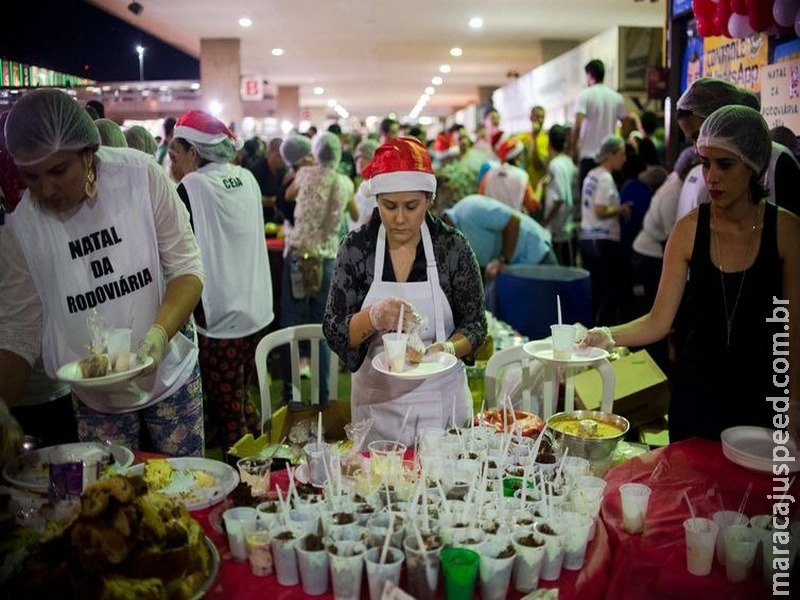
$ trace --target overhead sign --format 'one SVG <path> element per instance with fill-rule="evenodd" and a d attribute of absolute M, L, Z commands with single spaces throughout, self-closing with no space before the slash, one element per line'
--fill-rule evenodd
<path fill-rule="evenodd" d="M 785 126 L 796 132 L 800 131 L 800 60 L 795 60 L 769 65 L 762 70 L 761 92 L 761 111 L 770 128 L 778 126 Z"/>
<path fill-rule="evenodd" d="M 243 76 L 241 79 L 241 88 L 240 92 L 242 100 L 255 101 L 264 99 L 264 89 L 263 78 L 259 76 Z"/>
<path fill-rule="evenodd" d="M 720 36 L 708 37 L 704 39 L 703 76 L 720 78 L 736 85 L 750 90 L 757 94 L 761 91 L 761 79 L 760 72 L 766 67 L 768 60 L 768 37 L 764 34 L 757 34 L 751 37 L 740 39 L 732 39 Z"/>

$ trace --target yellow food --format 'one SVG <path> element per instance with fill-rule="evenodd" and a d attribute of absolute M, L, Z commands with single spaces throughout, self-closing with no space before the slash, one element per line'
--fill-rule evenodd
<path fill-rule="evenodd" d="M 153 491 L 164 488 L 170 483 L 173 469 L 167 459 L 150 459 L 145 462 L 143 477 Z"/>
<path fill-rule="evenodd" d="M 623 433 L 622 429 L 613 423 L 589 419 L 565 418 L 553 422 L 549 425 L 554 430 L 572 435 L 577 437 L 588 438 L 607 438 L 619 436 Z"/>
<path fill-rule="evenodd" d="M 216 483 L 214 477 L 207 473 L 203 471 L 197 470 L 194 474 L 196 484 L 200 487 L 213 487 Z"/>

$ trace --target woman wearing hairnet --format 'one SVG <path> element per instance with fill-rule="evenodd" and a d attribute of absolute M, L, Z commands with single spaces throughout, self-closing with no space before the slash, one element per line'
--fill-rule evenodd
<path fill-rule="evenodd" d="M 0 354 L 0 396 L 13 405 L 27 379 L 33 359 L 41 352 L 47 374 L 54 379 L 59 367 L 88 355 L 87 345 L 93 342 L 90 324 L 98 314 L 107 328 L 133 328 L 133 349 L 141 362 L 151 358 L 154 365 L 131 380 L 95 387 L 73 384 L 73 402 L 81 440 L 107 440 L 137 449 L 145 427 L 153 450 L 171 455 L 203 455 L 202 393 L 195 344 L 177 330 L 187 321 L 200 296 L 204 276 L 199 253 L 187 214 L 172 183 L 152 159 L 132 149 L 100 147 L 100 136 L 88 113 L 67 94 L 56 90 L 36 90 L 22 97 L 13 107 L 5 127 L 7 146 L 28 188 L 9 224 L 11 244 L 0 256 L 0 268 L 20 271 L 15 284 L 2 290 L 4 300 L 0 314 L 0 339 L 13 339 Z M 17 316 L 32 304 L 38 308 L 34 318 L 20 323 Z"/>
<path fill-rule="evenodd" d="M 264 237 L 264 225 L 260 189 L 252 172 L 231 163 L 239 143 L 233 133 L 218 119 L 200 110 L 191 110 L 177 120 L 169 150 L 170 160 L 184 173 L 177 190 L 188 209 L 206 273 L 206 282 L 195 315 L 199 335 L 200 363 L 204 391 L 209 401 L 211 417 L 221 429 L 222 440 L 212 440 L 210 445 L 222 445 L 226 449 L 247 433 L 259 434 L 261 428 L 258 413 L 249 401 L 248 388 L 255 369 L 254 355 L 256 347 L 274 316 L 269 262 Z"/>
<path fill-rule="evenodd" d="M 624 139 L 615 135 L 609 135 L 603 141 L 595 159 L 599 165 L 588 173 L 583 182 L 581 204 L 580 252 L 584 266 L 591 274 L 594 323 L 620 323 L 623 303 L 623 291 L 628 267 L 622 250 L 620 218 L 630 217 L 630 206 L 621 203 L 619 193 L 613 177 L 614 172 L 622 170 L 626 159 Z"/>
<path fill-rule="evenodd" d="M 281 294 L 281 328 L 308 323 L 322 323 L 336 255 L 339 243 L 338 232 L 345 206 L 354 196 L 354 183 L 348 176 L 338 173 L 336 168 L 340 160 L 342 149 L 339 137 L 330 131 L 315 135 L 312 141 L 312 155 L 317 164 L 300 167 L 286 193 L 286 199 L 295 199 L 294 226 L 285 233 L 286 256 L 283 270 Z M 321 277 L 318 287 L 299 284 L 297 277 L 292 278 L 292 272 L 298 273 L 299 266 L 297 256 L 309 252 L 318 255 Z M 322 343 L 319 363 L 320 379 L 319 400 L 321 407 L 328 404 L 328 377 L 330 349 Z M 292 402 L 291 380 L 287 377 L 284 382 L 284 401 Z M 284 354 L 284 373 L 289 373 L 288 348 Z M 289 408 L 302 408 L 291 403 Z"/>
<path fill-rule="evenodd" d="M 665 248 L 663 272 L 652 311 L 637 320 L 611 328 L 597 328 L 589 331 L 583 343 L 601 347 L 648 345 L 666 336 L 678 314 L 678 327 L 685 329 L 686 341 L 677 363 L 669 412 L 670 441 L 677 441 L 694 435 L 717 440 L 724 429 L 745 424 L 789 429 L 797 441 L 800 430 L 800 362 L 796 359 L 800 334 L 800 318 L 789 319 L 789 310 L 800 305 L 800 218 L 763 200 L 768 192 L 758 183 L 770 160 L 771 146 L 767 124 L 758 112 L 746 106 L 726 106 L 712 113 L 702 125 L 696 142 L 711 200 L 677 222 Z"/>

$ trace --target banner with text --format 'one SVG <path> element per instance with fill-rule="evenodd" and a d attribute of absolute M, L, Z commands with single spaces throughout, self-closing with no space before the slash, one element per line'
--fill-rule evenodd
<path fill-rule="evenodd" d="M 768 59 L 768 37 L 762 33 L 747 38 L 739 39 L 732 39 L 724 37 L 709 37 L 704 39 L 703 76 L 720 78 L 757 93 L 761 92 L 761 79 L 760 72 L 766 67 Z"/>
<path fill-rule="evenodd" d="M 800 101 L 800 59 L 766 66 L 762 71 L 761 80 L 761 111 L 770 128 L 782 125 L 788 127 L 794 132 L 800 132 L 800 112 L 798 108 Z"/>

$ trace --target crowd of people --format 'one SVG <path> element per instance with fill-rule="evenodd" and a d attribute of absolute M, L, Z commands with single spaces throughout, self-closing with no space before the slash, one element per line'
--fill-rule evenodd
<path fill-rule="evenodd" d="M 706 78 L 695 81 L 677 102 L 677 117 L 687 143 L 670 170 L 666 168 L 662 126 L 656 113 L 630 113 L 621 95 L 604 83 L 604 63 L 593 59 L 585 67 L 587 85 L 575 102 L 574 122 L 550 125 L 543 106 L 531 107 L 529 131 L 504 132 L 500 113 L 490 106 L 474 137 L 459 123 L 428 139 L 424 130 L 386 117 L 373 134 L 345 132 L 338 124 L 265 140 L 256 137 L 243 141 L 218 118 L 197 109 L 164 121 L 159 140 L 140 125 L 122 130 L 96 101 L 83 107 L 59 90 L 38 90 L 25 95 L 0 120 L 0 386 L 0 421 L 7 432 L 24 430 L 51 442 L 99 439 L 174 455 L 201 455 L 205 445 L 229 446 L 246 433 L 257 433 L 263 423 L 249 396 L 256 346 L 269 328 L 321 322 L 328 344 L 319 357 L 321 407 L 326 406 L 330 349 L 352 373 L 352 419 L 373 418 L 374 436 L 404 439 L 399 427 L 413 410 L 415 426 L 444 426 L 467 415 L 469 398 L 463 366 L 423 382 L 398 381 L 375 369 L 370 359 L 382 349 L 380 333 L 396 328 L 402 306 L 407 326 L 417 329 L 426 348 L 463 358 L 473 355 L 484 342 L 492 282 L 510 264 L 585 267 L 592 280 L 592 320 L 585 344 L 646 346 L 669 375 L 675 366 L 669 424 L 676 440 L 691 435 L 717 436 L 723 425 L 769 421 L 745 399 L 728 411 L 728 395 L 745 388 L 760 399 L 766 390 L 727 374 L 765 361 L 752 339 L 773 343 L 767 326 L 743 318 L 778 301 L 799 304 L 797 192 L 800 174 L 791 131 L 766 129 L 755 95 L 724 81 Z M 102 389 L 56 381 L 57 368 L 85 356 L 98 326 L 132 329 L 139 359 L 153 364 L 130 382 Z M 274 288 L 264 237 L 266 223 L 284 232 L 283 271 Z M 794 356 L 799 335 L 794 319 L 787 344 Z M 696 420 L 696 405 L 708 406 Z M 284 402 L 293 396 L 286 381 Z"/>

